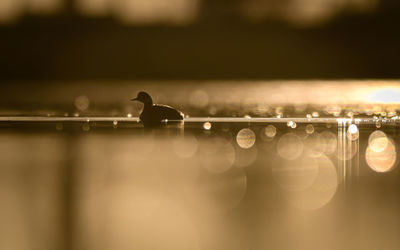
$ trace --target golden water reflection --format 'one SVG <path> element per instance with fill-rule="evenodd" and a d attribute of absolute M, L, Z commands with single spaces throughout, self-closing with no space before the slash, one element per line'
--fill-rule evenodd
<path fill-rule="evenodd" d="M 296 241 L 298 233 L 289 230 L 294 227 L 305 237 L 316 236 L 328 238 L 318 227 L 309 226 L 325 224 L 326 230 L 341 227 L 353 219 L 352 229 L 343 228 L 348 234 L 358 227 L 360 217 L 385 221 L 384 212 L 389 210 L 388 223 L 383 224 L 377 233 L 370 225 L 362 230 L 376 233 L 394 244 L 397 237 L 389 237 L 397 223 L 395 212 L 400 205 L 392 196 L 397 195 L 394 176 L 397 164 L 397 148 L 396 135 L 384 126 L 381 130 L 365 131 L 361 126 L 357 128 L 359 135 L 354 141 L 346 135 L 350 127 L 313 124 L 313 133 L 308 125 L 299 123 L 294 129 L 285 124 L 219 124 L 215 122 L 210 130 L 203 130 L 203 123 L 152 130 L 132 128 L 123 131 L 119 122 L 117 129 L 111 120 L 109 130 L 101 130 L 92 124 L 87 132 L 75 131 L 69 134 L 71 124 L 59 123 L 50 126 L 53 132 L 34 136 L 14 133 L 0 135 L 0 217 L 4 223 L 0 224 L 1 249 L 34 249 L 30 246 L 38 246 L 42 249 L 58 249 L 57 241 L 66 236 L 76 249 L 240 249 L 255 243 L 258 249 L 274 246 L 279 249 L 282 237 Z M 254 233 L 265 234 L 266 230 L 270 238 L 254 243 Z M 365 214 L 355 213 L 361 205 Z M 380 206 L 379 199 L 385 198 L 385 205 Z M 298 249 L 314 249 L 309 245 Z M 335 249 L 341 244 L 333 242 Z"/>

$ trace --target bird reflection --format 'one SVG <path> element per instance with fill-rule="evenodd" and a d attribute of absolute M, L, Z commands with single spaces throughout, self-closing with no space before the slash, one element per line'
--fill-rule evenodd
<path fill-rule="evenodd" d="M 153 104 L 153 101 L 151 97 L 148 93 L 142 91 L 138 93 L 136 98 L 131 99 L 131 101 L 138 101 L 143 103 L 144 107 L 142 112 L 139 117 L 144 126 L 154 126 L 161 125 L 163 120 L 183 120 L 183 113 L 169 106 L 156 104 Z"/>

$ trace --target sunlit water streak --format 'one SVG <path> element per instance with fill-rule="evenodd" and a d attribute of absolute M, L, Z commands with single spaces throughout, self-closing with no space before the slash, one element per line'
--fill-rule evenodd
<path fill-rule="evenodd" d="M 268 118 L 234 117 L 189 117 L 182 120 L 186 123 L 202 123 L 206 122 L 215 123 L 283 123 L 322 123 L 328 124 L 347 123 L 351 124 L 357 122 L 357 124 L 374 125 L 376 124 L 376 119 L 372 118 L 359 118 L 355 119 L 347 118 Z M 91 122 L 112 122 L 117 121 L 138 123 L 140 121 L 138 117 L 98 117 L 94 116 L 72 117 L 67 117 L 49 116 L 45 117 L 41 116 L 0 116 L 0 122 Z M 400 125 L 400 119 L 386 119 L 380 122 L 393 125 Z M 179 120 L 170 120 L 165 122 L 169 123 L 178 122 L 182 122 Z"/>

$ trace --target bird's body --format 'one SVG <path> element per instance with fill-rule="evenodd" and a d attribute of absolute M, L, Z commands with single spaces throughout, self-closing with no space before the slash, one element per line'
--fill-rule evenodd
<path fill-rule="evenodd" d="M 144 106 L 143 110 L 139 117 L 144 126 L 156 126 L 161 124 L 163 120 L 183 120 L 183 113 L 169 106 L 164 105 L 154 104 L 149 94 L 145 92 L 139 92 L 138 96 L 131 100 L 136 100 L 142 102 Z"/>
<path fill-rule="evenodd" d="M 149 107 L 145 107 L 140 115 L 140 119 L 142 123 L 146 126 L 147 125 L 156 125 L 160 124 L 163 120 L 182 120 L 183 118 L 183 114 L 179 111 L 169 106 L 163 105 L 154 105 L 153 103 L 153 105 Z"/>

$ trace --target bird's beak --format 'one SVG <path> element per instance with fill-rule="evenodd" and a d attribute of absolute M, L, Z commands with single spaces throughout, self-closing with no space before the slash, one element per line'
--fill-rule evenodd
<path fill-rule="evenodd" d="M 137 99 L 137 97 L 130 100 L 131 101 L 136 101 Z"/>

